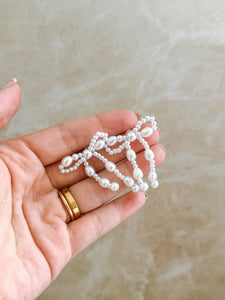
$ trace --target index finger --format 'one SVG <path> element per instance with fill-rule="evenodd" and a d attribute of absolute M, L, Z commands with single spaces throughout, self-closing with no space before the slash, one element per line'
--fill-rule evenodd
<path fill-rule="evenodd" d="M 68 121 L 46 129 L 21 137 L 22 141 L 26 143 L 29 148 L 38 156 L 44 166 L 49 165 L 60 160 L 65 156 L 81 150 L 88 146 L 94 134 L 98 131 L 106 132 L 110 135 L 117 135 L 135 126 L 137 121 L 137 116 L 134 112 L 125 110 L 105 112 L 93 116 L 81 118 L 76 120 Z"/>

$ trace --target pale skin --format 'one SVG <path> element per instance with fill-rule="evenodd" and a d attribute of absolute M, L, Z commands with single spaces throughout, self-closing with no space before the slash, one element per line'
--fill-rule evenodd
<path fill-rule="evenodd" d="M 7 141 L 0 142 L 0 299 L 35 299 L 57 276 L 70 259 L 110 230 L 132 215 L 142 207 L 146 200 L 145 196 L 142 192 L 134 193 L 130 192 L 105 205 L 109 201 L 126 188 L 120 183 L 120 192 L 113 192 L 108 189 L 103 189 L 91 178 L 87 178 L 82 166 L 76 171 L 66 174 L 60 174 L 58 167 L 61 159 L 65 156 L 80 151 L 87 147 L 93 135 L 98 131 L 103 131 L 111 135 L 122 134 L 136 125 L 137 117 L 133 111 L 122 111 L 106 112 L 93 116 L 66 122 L 38 132 Z M 18 109 L 20 101 L 20 88 L 18 84 L 12 82 L 0 90 L 0 129 L 7 124 Z M 57 189 L 68 186 L 76 201 L 82 214 L 80 218 L 71 223 L 67 212 L 58 196 Z M 154 152 L 157 167 L 163 162 L 165 157 L 165 151 L 158 143 L 160 134 L 158 130 L 148 139 L 149 144 Z M 134 141 L 134 148 L 137 154 L 137 162 L 146 176 L 149 171 L 149 167 L 145 160 L 142 146 Z M 118 182 L 118 179 L 104 170 L 104 166 L 96 160 L 90 160 L 99 175 Z M 119 168 L 123 174 L 129 175 L 133 169 L 128 161 L 123 161 Z M 124 151 L 110 159 L 115 162 L 121 162 L 125 157 Z"/>

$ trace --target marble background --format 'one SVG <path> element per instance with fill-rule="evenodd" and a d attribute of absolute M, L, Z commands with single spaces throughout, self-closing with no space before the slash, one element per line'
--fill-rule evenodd
<path fill-rule="evenodd" d="M 156 191 L 152 191 L 150 199 L 139 212 L 89 247 L 70 262 L 61 274 L 38 299 L 43 300 L 51 299 L 108 300 L 124 299 L 135 300 L 152 299 L 187 300 L 191 299 L 210 300 L 224 299 L 225 295 L 225 159 L 224 125 L 225 115 L 225 5 L 224 0 L 122 0 L 114 1 L 94 0 L 90 1 L 54 0 L 9 0 L 0 2 L 0 85 L 16 76 L 22 88 L 22 100 L 20 109 L 12 121 L 0 134 L 1 139 L 7 139 L 41 129 L 63 121 L 107 110 L 127 108 L 144 114 L 148 112 L 156 115 L 161 131 L 161 141 L 167 149 L 167 161 L 159 168 L 160 188 Z"/>

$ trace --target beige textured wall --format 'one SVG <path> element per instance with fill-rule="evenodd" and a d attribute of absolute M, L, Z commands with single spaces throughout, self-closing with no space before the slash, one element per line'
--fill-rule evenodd
<path fill-rule="evenodd" d="M 40 296 L 40 300 L 61 299 L 110 300 L 123 299 L 134 300 L 153 299 L 186 300 L 193 299 L 216 300 L 225 298 L 225 184 L 225 144 L 224 139 L 225 99 L 225 4 L 223 0 L 129 0 L 112 1 L 94 0 L 90 1 L 46 0 L 0 0 L 0 85 L 13 77 L 17 77 L 22 88 L 22 99 L 21 108 L 11 123 L 0 134 L 2 140 L 34 131 L 63 121 L 107 110 L 127 108 L 144 114 L 151 113 L 156 115 L 162 132 L 161 142 L 167 147 L 167 158 L 165 164 L 159 169 L 160 189 L 151 192 L 151 196 L 146 204 L 137 214 L 109 233 L 72 260 L 51 286 Z"/>

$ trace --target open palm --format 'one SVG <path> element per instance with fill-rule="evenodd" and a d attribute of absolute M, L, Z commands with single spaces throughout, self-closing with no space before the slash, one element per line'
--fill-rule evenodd
<path fill-rule="evenodd" d="M 137 117 L 132 111 L 116 111 L 102 113 L 98 115 L 67 122 L 29 135 L 0 143 L 0 188 L 1 192 L 0 203 L 0 293 L 1 299 L 33 299 L 41 293 L 59 273 L 69 260 L 83 249 L 138 210 L 145 203 L 145 197 L 142 192 L 134 193 L 130 192 L 105 205 L 109 201 L 126 188 L 121 183 L 119 192 L 114 192 L 101 187 L 91 178 L 87 177 L 81 166 L 77 171 L 67 174 L 61 174 L 58 168 L 61 158 L 72 153 L 81 151 L 88 146 L 92 136 L 98 131 L 103 131 L 111 135 L 121 134 L 136 125 Z M 19 106 L 20 96 L 20 87 L 15 83 L 0 91 L 0 112 L 5 115 L 1 122 L 1 128 L 9 121 Z M 82 217 L 73 222 L 69 222 L 69 217 L 58 195 L 57 190 L 65 186 L 69 187 L 82 213 Z M 156 144 L 159 138 L 159 131 L 157 131 L 147 140 L 155 154 L 157 167 L 165 159 L 165 153 L 162 147 Z M 111 160 L 117 163 L 123 161 L 118 167 L 123 174 L 129 175 L 132 169 L 129 162 L 125 160 L 125 153 L 123 152 L 114 156 Z M 134 148 L 137 153 L 137 162 L 145 173 L 149 172 L 149 166 L 145 162 L 142 146 L 134 142 Z M 93 159 L 92 164 L 101 177 L 107 177 L 112 180 L 115 175 L 106 171 L 102 163 Z"/>

